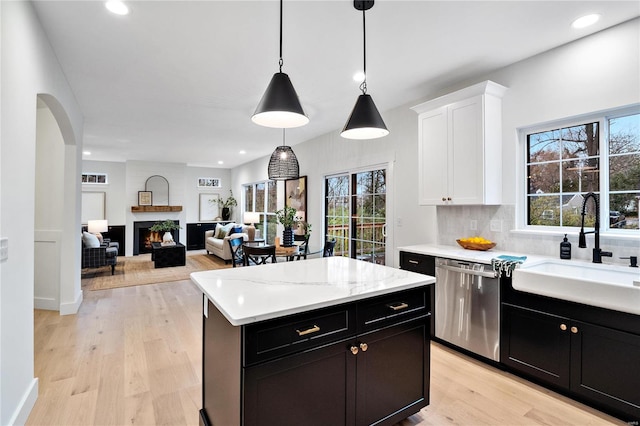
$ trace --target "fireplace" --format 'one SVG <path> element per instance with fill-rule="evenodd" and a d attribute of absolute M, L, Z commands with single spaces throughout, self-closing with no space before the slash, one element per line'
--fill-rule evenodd
<path fill-rule="evenodd" d="M 155 232 L 148 230 L 158 221 L 137 221 L 133 223 L 133 235 L 134 239 L 133 244 L 133 255 L 138 255 L 144 253 L 152 253 L 151 244 L 153 242 L 161 242 L 164 232 Z M 175 242 L 179 242 L 179 230 L 172 230 L 171 233 Z M 174 220 L 175 225 L 179 225 L 179 220 Z"/>

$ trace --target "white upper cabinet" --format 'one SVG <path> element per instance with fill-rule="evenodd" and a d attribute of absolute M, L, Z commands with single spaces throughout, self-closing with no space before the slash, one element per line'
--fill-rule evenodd
<path fill-rule="evenodd" d="M 459 205 L 500 204 L 502 192 L 501 119 L 501 99 L 507 88 L 489 80 L 412 107 L 419 115 L 419 205 Z"/>

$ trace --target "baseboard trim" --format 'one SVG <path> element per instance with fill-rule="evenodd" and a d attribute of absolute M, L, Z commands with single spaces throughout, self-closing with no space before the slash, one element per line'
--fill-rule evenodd
<path fill-rule="evenodd" d="M 10 425 L 22 425 L 26 424 L 28 418 L 34 406 L 38 396 L 38 378 L 34 378 L 19 403 L 14 413 L 9 422 Z"/>
<path fill-rule="evenodd" d="M 58 301 L 52 298 L 34 297 L 34 308 L 37 309 L 49 310 L 58 311 L 60 307 Z"/>
<path fill-rule="evenodd" d="M 81 289 L 76 295 L 76 299 L 71 303 L 60 303 L 59 309 L 60 315 L 72 315 L 77 313 L 82 303 L 83 299 L 83 294 Z"/>

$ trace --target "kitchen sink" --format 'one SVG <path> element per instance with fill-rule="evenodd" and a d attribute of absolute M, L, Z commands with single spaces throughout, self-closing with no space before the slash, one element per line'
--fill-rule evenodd
<path fill-rule="evenodd" d="M 527 262 L 513 271 L 513 279 L 512 284 L 514 289 L 526 292 L 624 312 L 640 314 L 640 269 L 628 267 L 573 261 L 567 261 L 550 259 L 541 261 Z"/>

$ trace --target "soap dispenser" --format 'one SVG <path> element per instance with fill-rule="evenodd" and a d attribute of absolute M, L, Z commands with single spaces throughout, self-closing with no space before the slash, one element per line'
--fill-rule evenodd
<path fill-rule="evenodd" d="M 571 244 L 568 240 L 567 238 L 567 234 L 566 233 L 563 240 L 560 244 L 560 259 L 571 259 Z"/>

